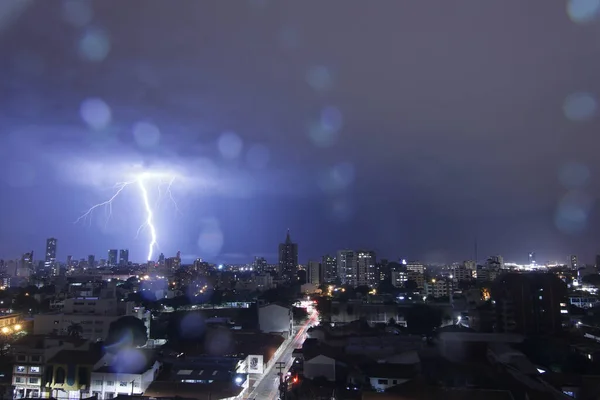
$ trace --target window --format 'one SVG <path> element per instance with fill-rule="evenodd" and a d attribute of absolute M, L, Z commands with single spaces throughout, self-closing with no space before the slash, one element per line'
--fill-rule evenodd
<path fill-rule="evenodd" d="M 23 383 L 23 379 L 25 378 L 19 377 L 15 377 L 15 383 Z"/>
<path fill-rule="evenodd" d="M 40 373 L 40 367 L 38 366 L 31 366 L 30 369 L 30 373 Z"/>
<path fill-rule="evenodd" d="M 113 381 L 106 381 L 106 385 L 109 386 L 114 386 L 115 382 Z"/>
<path fill-rule="evenodd" d="M 105 392 L 105 397 L 106 399 L 110 399 L 114 398 L 114 392 Z"/>
<path fill-rule="evenodd" d="M 25 373 L 26 371 L 26 367 L 24 366 L 17 366 L 16 368 L 16 372 L 19 373 Z"/>
<path fill-rule="evenodd" d="M 94 380 L 94 385 L 97 386 L 102 386 L 103 382 L 102 380 Z"/>
<path fill-rule="evenodd" d="M 31 361 L 34 362 L 40 362 L 41 360 L 41 356 L 37 355 L 33 355 L 35 356 L 31 356 Z"/>
<path fill-rule="evenodd" d="M 119 384 L 120 387 L 127 387 L 128 385 L 128 383 L 124 381 L 120 381 Z"/>
<path fill-rule="evenodd" d="M 379 379 L 378 382 L 378 384 L 382 385 L 386 385 L 388 384 L 388 380 L 386 379 Z"/>
<path fill-rule="evenodd" d="M 26 361 L 26 356 L 24 355 L 18 355 L 17 358 L 18 361 Z"/>
<path fill-rule="evenodd" d="M 39 382 L 39 378 L 29 378 L 29 383 L 32 384 L 38 384 Z"/>

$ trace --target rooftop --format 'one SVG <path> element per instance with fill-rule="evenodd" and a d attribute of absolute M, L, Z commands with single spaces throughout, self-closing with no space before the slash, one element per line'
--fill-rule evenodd
<path fill-rule="evenodd" d="M 231 382 L 215 382 L 208 384 L 198 384 L 174 382 L 154 381 L 148 388 L 144 394 L 149 397 L 156 398 L 171 398 L 176 397 L 200 400 L 206 400 L 223 398 L 236 397 L 242 392 L 243 388 Z"/>
<path fill-rule="evenodd" d="M 97 363 L 102 358 L 103 354 L 99 351 L 92 350 L 88 351 L 70 350 L 61 350 L 53 357 L 48 361 L 48 364 L 60 364 L 71 365 L 75 364 L 82 365 L 93 365 Z"/>

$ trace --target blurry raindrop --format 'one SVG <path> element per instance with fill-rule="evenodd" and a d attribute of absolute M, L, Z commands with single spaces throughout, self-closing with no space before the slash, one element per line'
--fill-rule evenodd
<path fill-rule="evenodd" d="M 201 314 L 197 313 L 187 313 L 181 320 L 179 328 L 180 333 L 181 337 L 189 339 L 192 338 L 199 338 L 203 336 L 205 329 L 205 323 L 204 319 Z"/>
<path fill-rule="evenodd" d="M 330 90 L 333 86 L 333 82 L 331 74 L 328 68 L 321 66 L 315 66 L 317 67 L 312 67 L 307 71 L 306 78 L 307 83 L 316 91 L 322 93 Z"/>
<path fill-rule="evenodd" d="M 300 43 L 300 36 L 298 30 L 294 28 L 289 27 L 284 27 L 280 33 L 279 38 L 282 47 L 286 49 L 292 49 L 298 47 Z"/>
<path fill-rule="evenodd" d="M 105 128 L 110 124 L 112 117 L 111 109 L 104 101 L 98 98 L 90 98 L 83 101 L 80 107 L 80 114 L 82 119 L 92 128 L 98 130 Z"/>
<path fill-rule="evenodd" d="M 340 198 L 335 200 L 331 204 L 331 215 L 333 219 L 339 222 L 344 222 L 348 221 L 352 218 L 354 211 L 353 206 L 347 198 Z"/>
<path fill-rule="evenodd" d="M 206 254 L 206 257 L 214 257 L 219 254 L 224 243 L 224 236 L 217 219 L 210 219 L 203 222 L 203 226 L 197 242 L 199 248 L 203 254 Z"/>
<path fill-rule="evenodd" d="M 563 186 L 569 189 L 575 189 L 580 188 L 586 185 L 590 178 L 590 171 L 587 166 L 579 163 L 570 163 L 565 165 L 560 169 L 559 174 L 559 180 Z"/>
<path fill-rule="evenodd" d="M 65 21 L 77 27 L 83 27 L 89 24 L 92 20 L 93 16 L 93 12 L 91 6 L 89 2 L 84 0 L 65 0 L 63 3 L 63 16 Z"/>
<path fill-rule="evenodd" d="M 133 132 L 134 138 L 137 144 L 141 147 L 147 148 L 157 146 L 159 142 L 161 134 L 159 129 L 154 125 L 150 123 L 146 122 L 137 122 L 133 128 Z"/>
<path fill-rule="evenodd" d="M 103 61 L 107 56 L 110 50 L 110 41 L 107 35 L 104 31 L 96 29 L 91 29 L 86 31 L 80 40 L 79 45 L 79 51 L 82 57 L 88 61 L 97 62 Z"/>
<path fill-rule="evenodd" d="M 325 192 L 329 193 L 338 192 L 347 188 L 353 183 L 355 175 L 353 164 L 348 163 L 342 163 L 333 167 L 322 176 L 319 182 L 321 189 Z"/>
<path fill-rule="evenodd" d="M 145 354 L 141 350 L 136 348 L 127 347 L 122 349 L 121 349 L 116 353 L 115 358 L 111 365 L 112 372 L 119 373 L 126 373 L 132 370 L 141 370 L 148 364 L 148 360 Z"/>
<path fill-rule="evenodd" d="M 565 195 L 558 205 L 555 216 L 555 226 L 562 232 L 568 234 L 574 234 L 581 233 L 586 227 L 589 214 L 592 204 L 591 199 L 583 193 L 577 192 L 571 192 Z"/>
<path fill-rule="evenodd" d="M 28 52 L 24 52 L 17 55 L 14 59 L 14 67 L 16 71 L 23 74 L 33 76 L 40 76 L 44 73 L 45 67 L 43 59 L 38 55 L 34 53 Z"/>
<path fill-rule="evenodd" d="M 233 349 L 233 343 L 232 336 L 229 330 L 220 327 L 216 329 L 208 331 L 205 340 L 205 349 L 207 349 L 210 355 L 219 355 L 219 356 L 227 354 Z"/>
<path fill-rule="evenodd" d="M 600 0 L 569 0 L 567 3 L 567 13 L 573 22 L 578 23 L 585 23 L 589 22 L 593 20 L 597 17 L 600 10 Z"/>
<path fill-rule="evenodd" d="M 9 186 L 18 188 L 29 187 L 33 186 L 36 176 L 36 172 L 32 165 L 22 162 L 14 162 L 8 163 L 8 167 L 3 168 L 6 172 L 5 179 Z"/>
<path fill-rule="evenodd" d="M 218 141 L 218 148 L 222 156 L 227 159 L 234 159 L 240 156 L 242 149 L 243 145 L 242 140 L 238 135 L 232 132 L 224 132 L 220 137 Z"/>
<path fill-rule="evenodd" d="M 315 146 L 324 148 L 333 146 L 336 143 L 339 136 L 339 131 L 333 130 L 329 126 L 324 126 L 322 122 L 318 121 L 319 122 L 314 122 L 309 126 L 308 131 L 309 137 Z"/>
<path fill-rule="evenodd" d="M 589 120 L 593 118 L 596 112 L 597 104 L 595 99 L 590 93 L 575 93 L 568 96 L 565 100 L 563 107 L 565 116 L 572 121 L 581 122 Z"/>
<path fill-rule="evenodd" d="M 249 165 L 253 168 L 257 169 L 261 169 L 265 168 L 269 161 L 270 156 L 269 151 L 267 147 L 262 145 L 252 145 L 246 155 L 247 161 Z"/>
<path fill-rule="evenodd" d="M 342 128 L 343 124 L 343 117 L 341 112 L 338 108 L 330 106 L 331 107 L 326 107 L 322 110 L 321 115 L 321 124 L 326 130 L 338 132 Z"/>

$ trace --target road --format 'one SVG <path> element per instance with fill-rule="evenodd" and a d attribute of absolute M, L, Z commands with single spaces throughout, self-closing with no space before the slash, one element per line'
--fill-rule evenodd
<path fill-rule="evenodd" d="M 275 362 L 270 363 L 270 367 L 265 370 L 262 377 L 254 388 L 247 397 L 247 399 L 254 400 L 270 400 L 278 398 L 279 380 L 278 371 L 280 370 L 274 367 L 280 362 L 285 363 L 284 374 L 289 370 L 293 362 L 292 352 L 296 349 L 301 348 L 303 343 L 306 338 L 306 333 L 307 329 L 318 321 L 318 315 L 315 310 L 304 324 L 299 326 L 294 337 L 287 343 Z"/>

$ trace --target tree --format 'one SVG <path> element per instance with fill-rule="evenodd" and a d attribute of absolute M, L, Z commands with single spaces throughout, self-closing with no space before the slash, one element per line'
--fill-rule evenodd
<path fill-rule="evenodd" d="M 405 289 L 408 293 L 412 293 L 418 291 L 418 283 L 413 280 L 409 279 L 404 282 L 404 287 Z"/>
<path fill-rule="evenodd" d="M 76 323 L 71 323 L 67 328 L 67 334 L 72 337 L 80 338 L 82 336 L 83 332 L 83 328 L 80 324 Z"/>
<path fill-rule="evenodd" d="M 148 333 L 143 321 L 136 317 L 132 316 L 124 316 L 110 324 L 107 340 L 107 347 L 115 347 L 120 349 L 124 347 L 136 347 L 145 345 L 148 339 Z"/>
<path fill-rule="evenodd" d="M 392 318 L 394 317 L 390 318 L 387 324 L 389 325 L 387 326 L 395 326 L 396 324 L 396 322 L 394 318 Z"/>
<path fill-rule="evenodd" d="M 360 285 L 362 286 L 358 286 L 354 289 L 355 293 L 362 295 L 364 297 L 368 295 L 370 291 L 370 289 L 369 287 L 365 285 Z"/>
<path fill-rule="evenodd" d="M 416 304 L 408 309 L 405 317 L 408 331 L 412 333 L 424 334 L 428 334 L 441 325 L 442 321 L 442 314 L 441 309 L 422 304 Z"/>

